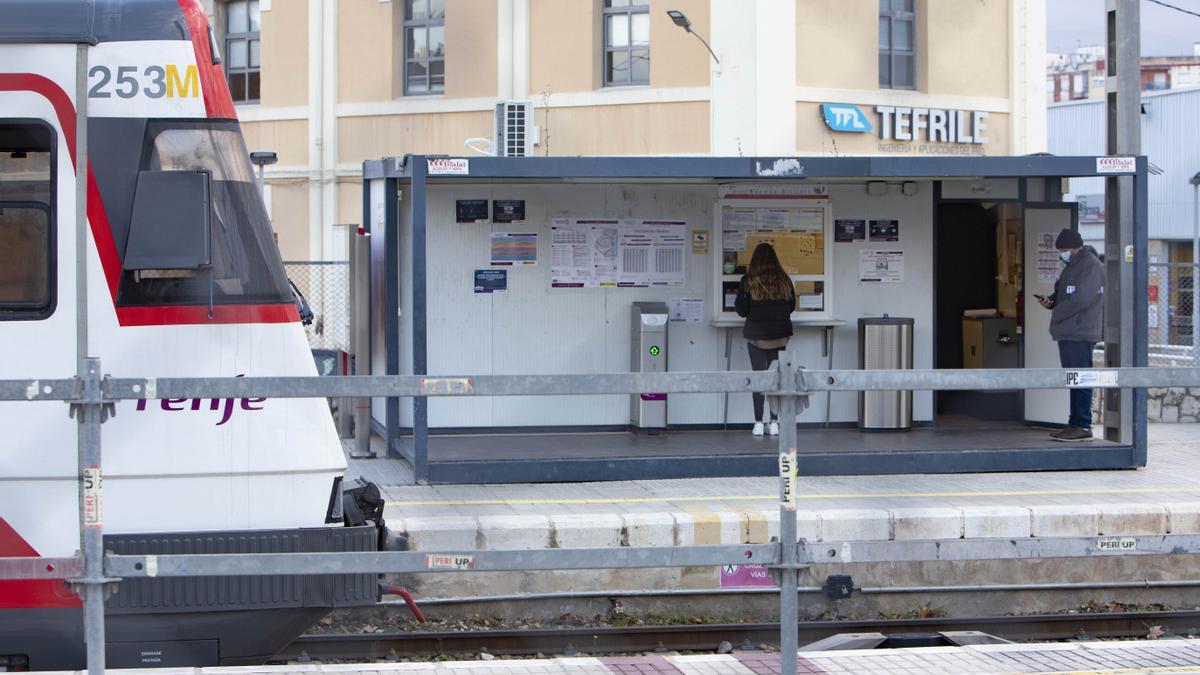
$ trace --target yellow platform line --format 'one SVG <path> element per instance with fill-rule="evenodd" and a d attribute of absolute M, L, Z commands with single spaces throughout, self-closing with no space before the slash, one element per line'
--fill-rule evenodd
<path fill-rule="evenodd" d="M 770 495 L 668 496 L 609 498 L 542 499 L 536 498 L 387 501 L 386 506 L 396 507 L 413 506 L 580 505 L 606 505 L 691 502 L 771 501 L 779 499 L 777 494 Z M 1158 494 L 1188 492 L 1200 492 L 1200 485 L 1187 486 L 1131 488 L 1101 488 L 985 491 L 908 492 L 799 494 L 797 499 L 809 501 L 836 499 L 925 498 L 1035 496 L 1108 494 Z"/>

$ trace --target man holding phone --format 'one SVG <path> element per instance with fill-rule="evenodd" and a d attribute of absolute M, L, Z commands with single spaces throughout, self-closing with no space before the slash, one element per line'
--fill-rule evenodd
<path fill-rule="evenodd" d="M 1054 293 L 1050 297 L 1034 295 L 1042 306 L 1052 311 L 1050 329 L 1051 336 L 1058 344 L 1062 368 L 1093 368 L 1093 351 L 1096 343 L 1102 340 L 1103 316 L 1104 268 L 1094 249 L 1084 245 L 1079 233 L 1065 228 L 1057 236 L 1055 246 L 1066 265 L 1057 280 Z M 1067 427 L 1050 435 L 1054 440 L 1066 442 L 1092 440 L 1092 389 L 1070 389 L 1070 410 Z"/>

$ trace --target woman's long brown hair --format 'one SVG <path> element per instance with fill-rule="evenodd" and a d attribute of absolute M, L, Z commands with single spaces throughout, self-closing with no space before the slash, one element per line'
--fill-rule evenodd
<path fill-rule="evenodd" d="M 788 300 L 793 293 L 790 279 L 781 265 L 773 248 L 770 244 L 764 242 L 758 244 L 752 256 L 746 278 L 746 283 L 752 299 L 757 301 L 772 300 Z"/>

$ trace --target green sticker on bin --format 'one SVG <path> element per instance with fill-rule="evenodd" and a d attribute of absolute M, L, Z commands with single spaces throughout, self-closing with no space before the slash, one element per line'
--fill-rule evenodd
<path fill-rule="evenodd" d="M 650 346 L 648 351 L 651 356 L 659 356 L 661 349 L 656 345 Z"/>

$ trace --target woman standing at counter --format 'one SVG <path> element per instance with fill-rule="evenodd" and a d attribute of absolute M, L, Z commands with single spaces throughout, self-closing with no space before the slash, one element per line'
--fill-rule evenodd
<path fill-rule="evenodd" d="M 796 304 L 795 291 L 772 246 L 764 241 L 755 248 L 747 272 L 741 279 L 735 305 L 736 314 L 745 319 L 743 334 L 747 340 L 751 365 L 754 371 L 766 370 L 786 346 L 793 331 L 791 314 Z M 753 393 L 755 422 L 752 432 L 754 436 L 763 436 L 765 431 L 774 437 L 779 433 L 777 414 L 772 410 L 769 424 L 764 414 L 764 394 Z"/>

